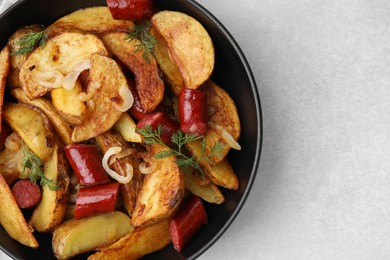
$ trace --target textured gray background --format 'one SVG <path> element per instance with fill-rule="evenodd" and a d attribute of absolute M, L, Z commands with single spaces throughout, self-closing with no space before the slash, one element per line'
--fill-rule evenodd
<path fill-rule="evenodd" d="M 290 259 L 301 260 L 390 259 L 390 54 L 390 1 L 386 0 L 245 0 L 198 0 L 225 25 L 239 43 L 251 66 L 257 81 L 261 98 L 264 120 L 264 141 L 260 169 L 252 191 L 246 204 L 234 223 L 216 244 L 199 258 L 203 260 L 250 259 L 279 260 Z"/>

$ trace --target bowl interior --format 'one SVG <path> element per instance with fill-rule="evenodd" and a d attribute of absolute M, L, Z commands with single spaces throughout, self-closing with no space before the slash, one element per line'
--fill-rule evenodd
<path fill-rule="evenodd" d="M 184 12 L 192 16 L 202 23 L 212 38 L 215 47 L 216 57 L 215 69 L 212 76 L 213 80 L 227 91 L 235 101 L 240 116 L 242 131 L 239 142 L 242 147 L 242 151 L 230 151 L 229 159 L 240 181 L 240 188 L 236 191 L 222 190 L 226 198 L 226 202 L 218 206 L 205 203 L 209 221 L 192 240 L 181 254 L 177 253 L 171 245 L 158 252 L 147 256 L 142 259 L 195 259 L 214 243 L 222 234 L 235 218 L 248 195 L 258 168 L 262 141 L 262 127 L 260 101 L 255 82 L 245 58 L 233 38 L 214 16 L 194 1 L 172 0 L 168 1 L 157 0 L 160 8 Z M 0 16 L 0 49 L 5 45 L 9 36 L 19 27 L 36 23 L 48 25 L 60 17 L 79 8 L 100 5 L 106 5 L 104 0 L 66 0 L 61 1 L 47 0 L 26 0 L 18 3 Z M 9 237 L 2 227 L 0 227 L 0 248 L 15 259 L 54 259 L 51 248 L 51 234 L 36 234 L 40 247 L 34 250 L 20 244 Z M 81 255 L 76 259 L 83 259 L 87 255 Z"/>

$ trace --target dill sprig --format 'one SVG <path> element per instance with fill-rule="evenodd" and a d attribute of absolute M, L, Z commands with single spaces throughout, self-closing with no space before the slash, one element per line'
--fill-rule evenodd
<path fill-rule="evenodd" d="M 24 35 L 16 44 L 18 46 L 18 50 L 14 51 L 16 52 L 11 53 L 11 55 L 18 55 L 27 53 L 32 51 L 35 47 L 39 46 L 44 47 L 49 37 L 48 38 L 48 33 L 50 29 L 49 27 L 39 32 L 30 32 Z"/>
<path fill-rule="evenodd" d="M 155 159 L 162 159 L 173 156 L 176 156 L 176 164 L 180 167 L 190 167 L 200 171 L 202 173 L 204 173 L 198 161 L 204 160 L 211 163 L 210 157 L 214 156 L 221 157 L 224 145 L 218 142 L 211 149 L 211 150 L 207 156 L 205 152 L 206 150 L 206 142 L 204 137 L 196 135 L 192 133 L 188 134 L 184 133 L 180 130 L 172 134 L 171 140 L 174 145 L 173 147 L 166 145 L 163 141 L 161 137 L 163 126 L 159 125 L 156 130 L 153 130 L 151 126 L 147 126 L 141 129 L 137 129 L 137 132 L 143 136 L 145 144 L 158 144 L 162 145 L 168 149 L 160 152 L 155 155 Z M 197 161 L 194 156 L 187 156 L 183 150 L 183 146 L 188 143 L 202 139 L 202 152 Z"/>
<path fill-rule="evenodd" d="M 44 174 L 42 169 L 43 167 L 43 163 L 38 156 L 37 156 L 32 152 L 25 146 L 24 142 L 22 142 L 23 159 L 22 164 L 22 169 L 23 173 L 27 173 L 28 175 L 30 180 L 34 182 L 40 181 L 40 185 L 43 186 L 43 185 L 47 186 L 50 190 L 58 190 L 59 186 L 52 180 L 47 178 Z"/>
<path fill-rule="evenodd" d="M 127 34 L 125 38 L 130 43 L 134 41 L 136 41 L 135 48 L 135 52 L 143 51 L 142 57 L 146 60 L 149 64 L 150 62 L 150 58 L 151 56 L 152 58 L 154 49 L 157 44 L 157 42 L 154 36 L 149 33 L 149 32 L 151 25 L 150 21 L 146 22 L 139 25 L 134 24 L 130 30 Z"/>

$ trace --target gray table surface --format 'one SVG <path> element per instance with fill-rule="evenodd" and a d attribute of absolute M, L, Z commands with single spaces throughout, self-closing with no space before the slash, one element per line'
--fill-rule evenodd
<path fill-rule="evenodd" d="M 257 81 L 262 103 L 264 126 L 264 140 L 260 168 L 250 196 L 238 217 L 224 235 L 199 259 L 253 259 L 276 260 L 292 259 L 301 260 L 390 259 L 390 37 L 390 0 L 246 0 L 239 3 L 235 0 L 197 0 L 218 18 L 233 35 L 247 57 Z M 0 254 L 2 260 L 8 258 Z"/>

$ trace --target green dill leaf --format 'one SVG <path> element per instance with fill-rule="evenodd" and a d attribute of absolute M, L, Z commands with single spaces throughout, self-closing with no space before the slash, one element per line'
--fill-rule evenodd
<path fill-rule="evenodd" d="M 165 150 L 163 151 L 162 151 L 156 154 L 155 157 L 157 159 L 162 159 L 170 157 L 175 155 L 176 154 L 169 150 Z"/>
<path fill-rule="evenodd" d="M 155 46 L 157 46 L 157 42 L 154 36 L 149 33 L 149 32 L 151 25 L 150 20 L 149 22 L 143 23 L 139 25 L 134 24 L 132 28 L 130 28 L 130 32 L 126 35 L 125 39 L 130 43 L 134 41 L 139 40 L 140 41 L 135 44 L 135 50 L 133 51 L 138 52 L 143 51 L 142 57 L 149 63 L 150 63 L 150 57 L 152 57 Z"/>
<path fill-rule="evenodd" d="M 223 150 L 225 147 L 226 146 L 222 143 L 219 142 L 215 143 L 211 149 L 210 154 L 209 152 L 208 157 L 210 157 L 214 156 L 220 158 L 222 158 Z"/>
<path fill-rule="evenodd" d="M 11 53 L 11 55 L 18 55 L 27 53 L 32 51 L 35 47 L 39 46 L 44 47 L 49 37 L 48 38 L 49 27 L 39 32 L 30 32 L 23 36 L 16 44 L 18 46 L 18 50 L 15 50 L 17 51 Z"/>
<path fill-rule="evenodd" d="M 137 132 L 142 135 L 146 144 L 159 144 L 164 146 L 168 149 L 155 154 L 155 159 L 163 159 L 168 157 L 175 156 L 176 157 L 175 162 L 180 168 L 184 168 L 188 167 L 196 169 L 202 174 L 205 175 L 199 161 L 206 161 L 211 164 L 211 157 L 213 156 L 222 157 L 222 153 L 224 146 L 223 144 L 218 142 L 213 145 L 209 154 L 205 157 L 206 147 L 206 141 L 204 136 L 199 136 L 192 133 L 188 134 L 184 133 L 179 130 L 172 134 L 171 140 L 173 145 L 171 146 L 165 145 L 161 138 L 163 126 L 159 125 L 156 130 L 153 130 L 151 126 L 147 126 L 141 129 L 137 129 Z M 182 148 L 185 144 L 202 139 L 201 143 L 202 151 L 201 156 L 197 159 L 193 156 L 189 156 L 183 150 L 182 152 Z"/>
<path fill-rule="evenodd" d="M 37 155 L 30 151 L 22 141 L 23 160 L 22 163 L 22 169 L 23 173 L 27 173 L 28 175 L 30 180 L 34 182 L 38 182 L 39 181 L 41 186 L 46 186 L 51 190 L 56 190 L 60 188 L 54 181 L 47 178 L 44 174 L 42 169 L 43 165 L 43 163 Z"/>

